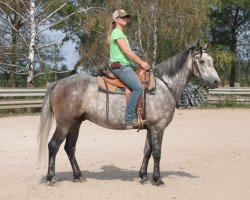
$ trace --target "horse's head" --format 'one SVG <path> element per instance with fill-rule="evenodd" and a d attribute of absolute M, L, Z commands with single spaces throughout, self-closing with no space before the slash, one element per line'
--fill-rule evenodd
<path fill-rule="evenodd" d="M 199 43 L 199 41 L 194 49 L 193 48 L 191 53 L 192 59 L 192 67 L 193 75 L 203 80 L 208 87 L 213 88 L 217 88 L 219 85 L 221 81 L 213 65 L 213 59 L 208 53 L 208 45 L 203 46 L 205 47 L 200 47 Z"/>

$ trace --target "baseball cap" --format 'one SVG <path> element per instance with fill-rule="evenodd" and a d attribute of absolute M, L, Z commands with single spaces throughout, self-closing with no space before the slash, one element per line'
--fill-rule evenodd
<path fill-rule="evenodd" d="M 128 17 L 129 18 L 130 16 L 131 15 L 127 14 L 125 10 L 121 9 L 117 10 L 113 13 L 112 17 L 113 19 L 113 21 L 118 17 Z"/>

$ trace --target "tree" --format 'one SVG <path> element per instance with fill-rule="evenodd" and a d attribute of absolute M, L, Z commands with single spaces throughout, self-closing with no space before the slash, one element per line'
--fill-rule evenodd
<path fill-rule="evenodd" d="M 54 27 L 57 30 L 63 30 L 66 34 L 75 36 L 72 39 L 78 42 L 77 48 L 79 52 L 80 56 L 79 60 L 75 65 L 73 71 L 76 71 L 79 66 L 83 64 L 86 69 L 95 67 L 99 68 L 105 66 L 108 61 L 108 46 L 106 43 L 106 39 L 109 26 L 111 21 L 110 12 L 110 6 L 109 1 L 99 0 L 90 1 L 88 0 L 82 0 L 80 1 L 76 1 L 76 3 L 67 6 L 56 14 L 59 18 L 63 18 L 69 14 L 83 8 L 83 12 L 79 12 L 69 18 L 61 23 Z M 56 8 L 49 6 L 46 12 L 50 12 L 50 8 L 52 10 Z M 56 6 L 56 4 L 53 5 Z"/>
<path fill-rule="evenodd" d="M 209 10 L 209 4 L 216 0 L 207 0 L 199 1 L 189 0 L 176 2 L 175 0 L 158 0 L 154 1 L 144 0 L 135 0 L 118 1 L 110 0 L 108 1 L 98 0 L 77 1 L 74 7 L 67 9 L 76 9 L 85 5 L 89 9 L 89 13 L 79 13 L 66 21 L 57 28 L 61 29 L 70 34 L 74 34 L 78 37 L 79 43 L 79 51 L 81 55 L 81 60 L 76 64 L 75 68 L 80 65 L 84 65 L 85 67 L 102 66 L 107 61 L 109 50 L 108 46 L 105 42 L 111 22 L 111 16 L 114 11 L 119 8 L 123 8 L 132 15 L 130 22 L 129 28 L 125 30 L 131 44 L 132 49 L 139 50 L 139 55 L 150 62 L 153 66 L 170 56 L 185 48 L 195 41 L 199 38 L 205 38 L 205 29 L 207 25 L 207 14 Z M 67 15 L 68 10 L 63 10 L 59 13 L 63 16 Z"/>
<path fill-rule="evenodd" d="M 9 1 L 5 0 L 1 0 L 0 5 L 1 17 L 2 21 L 8 23 L 9 26 L 12 32 L 11 37 L 14 38 L 18 37 L 20 42 L 25 48 L 22 56 L 26 66 L 25 70 L 28 75 L 27 78 L 27 86 L 32 88 L 34 84 L 35 58 L 40 59 L 41 63 L 42 63 L 40 51 L 43 47 L 46 47 L 60 43 L 60 41 L 56 41 L 52 42 L 48 45 L 42 43 L 41 36 L 43 32 L 56 25 L 67 18 L 79 11 L 78 10 L 70 14 L 64 18 L 62 18 L 55 20 L 54 16 L 64 7 L 69 4 L 73 4 L 69 0 L 63 2 L 58 0 L 56 9 L 45 15 L 44 9 L 45 9 L 44 5 L 49 6 L 54 1 L 45 1 L 31 0 L 27 1 L 21 0 L 20 1 L 14 0 Z M 16 69 L 17 64 L 8 64 L 6 65 L 10 65 L 12 69 Z M 12 45 L 14 49 L 18 45 Z M 13 16 L 16 20 L 12 20 Z M 14 70 L 12 74 L 16 74 Z M 20 26 L 16 26 L 17 23 Z"/>
<path fill-rule="evenodd" d="M 237 48 L 239 44 L 242 39 L 242 34 L 246 31 L 246 27 L 248 23 L 250 14 L 250 2 L 247 0 L 221 0 L 220 6 L 212 6 L 211 9 L 210 19 L 211 25 L 212 44 L 219 47 L 219 48 L 224 47 L 220 50 L 228 51 L 232 53 L 234 58 L 231 63 L 230 72 L 230 86 L 233 87 L 236 80 L 236 61 L 239 54 L 240 49 Z"/>
<path fill-rule="evenodd" d="M 22 39 L 21 34 L 22 30 L 24 27 L 24 20 L 22 16 L 25 12 L 26 6 L 24 2 L 20 1 L 10 0 L 7 5 L 7 1 L 0 1 L 0 15 L 1 27 L 0 31 L 1 37 L 0 36 L 1 46 L 1 54 L 2 58 L 3 58 L 1 62 L 2 66 L 2 70 L 6 75 L 7 80 L 11 82 L 7 81 L 7 86 L 15 87 L 16 71 L 17 67 L 20 67 L 21 62 L 19 58 L 23 52 L 24 44 L 19 42 Z"/>

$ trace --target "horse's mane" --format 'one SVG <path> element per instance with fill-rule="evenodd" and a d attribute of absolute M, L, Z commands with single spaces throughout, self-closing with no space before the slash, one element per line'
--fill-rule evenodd
<path fill-rule="evenodd" d="M 169 77 L 173 76 L 182 69 L 190 52 L 190 51 L 195 49 L 195 47 L 194 47 L 189 48 L 189 49 L 179 53 L 172 57 L 162 62 L 155 67 L 154 71 L 158 77 L 162 77 L 162 76 L 167 74 Z"/>

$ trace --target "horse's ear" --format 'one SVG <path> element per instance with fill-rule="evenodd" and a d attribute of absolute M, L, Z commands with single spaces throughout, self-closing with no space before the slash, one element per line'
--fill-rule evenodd
<path fill-rule="evenodd" d="M 208 43 L 202 48 L 207 52 L 208 51 L 209 43 Z"/>
<path fill-rule="evenodd" d="M 200 40 L 197 40 L 196 47 L 198 48 L 200 45 Z"/>
<path fill-rule="evenodd" d="M 199 51 L 200 44 L 200 40 L 197 40 L 195 48 L 196 51 Z"/>
<path fill-rule="evenodd" d="M 203 51 L 202 47 L 199 47 L 199 51 L 201 58 L 202 56 Z"/>

